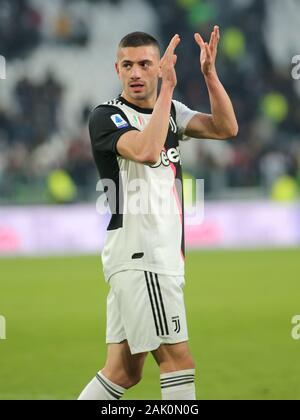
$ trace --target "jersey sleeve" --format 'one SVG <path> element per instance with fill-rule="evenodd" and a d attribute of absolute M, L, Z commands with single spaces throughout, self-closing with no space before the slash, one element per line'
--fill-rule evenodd
<path fill-rule="evenodd" d="M 128 131 L 137 130 L 137 128 L 133 127 L 124 113 L 120 109 L 106 105 L 100 105 L 92 111 L 89 120 L 89 131 L 93 150 L 100 152 L 111 152 L 119 155 L 117 148 L 117 143 L 120 137 Z"/>
<path fill-rule="evenodd" d="M 192 110 L 182 103 L 178 101 L 174 100 L 173 101 L 176 112 L 176 122 L 179 132 L 180 138 L 182 141 L 186 141 L 190 139 L 190 137 L 189 137 L 184 134 L 187 126 L 190 121 L 193 117 L 199 113 L 200 112 L 194 111 Z"/>

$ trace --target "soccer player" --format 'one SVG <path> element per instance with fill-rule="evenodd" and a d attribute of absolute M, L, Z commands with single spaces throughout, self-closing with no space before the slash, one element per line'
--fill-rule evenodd
<path fill-rule="evenodd" d="M 118 50 L 116 68 L 123 90 L 120 96 L 95 108 L 90 117 L 89 126 L 94 157 L 101 179 L 114 181 L 115 188 L 107 187 L 105 191 L 112 215 L 107 231 L 107 237 L 102 256 L 105 277 L 111 287 L 107 300 L 107 323 L 106 342 L 108 346 L 106 365 L 86 387 L 79 396 L 79 400 L 116 400 L 121 398 L 126 390 L 134 386 L 142 379 L 143 366 L 147 355 L 150 351 L 159 365 L 162 400 L 195 400 L 195 364 L 188 345 L 188 336 L 183 291 L 184 283 L 184 237 L 182 192 L 176 182 L 182 178 L 179 141 L 191 138 L 228 139 L 237 135 L 238 127 L 232 104 L 217 75 L 215 64 L 219 39 L 219 28 L 215 26 L 208 45 L 199 34 L 195 34 L 195 40 L 201 49 L 200 66 L 208 88 L 211 105 L 211 115 L 199 113 L 172 99 L 177 82 L 175 67 L 177 59 L 174 51 L 180 42 L 180 36 L 175 34 L 161 59 L 158 42 L 150 35 L 139 32 L 129 34 L 121 40 Z M 136 180 L 143 181 L 142 186 L 150 185 L 149 194 L 140 194 L 139 198 L 146 209 L 150 201 L 149 211 L 137 212 L 123 211 L 129 202 L 137 196 L 138 190 L 130 187 L 130 182 Z M 157 211 L 159 202 L 170 201 L 178 211 Z M 161 87 L 158 94 L 158 80 L 161 79 Z M 166 188 L 160 188 L 164 180 Z"/>

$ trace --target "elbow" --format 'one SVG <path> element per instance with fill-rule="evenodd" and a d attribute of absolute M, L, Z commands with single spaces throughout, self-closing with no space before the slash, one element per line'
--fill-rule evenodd
<path fill-rule="evenodd" d="M 154 165 L 158 162 L 159 158 L 158 156 L 153 156 L 155 155 L 147 157 L 146 157 L 143 162 L 143 163 L 151 166 Z"/>
<path fill-rule="evenodd" d="M 159 153 L 151 152 L 146 152 L 141 155 L 140 155 L 138 160 L 139 160 L 140 163 L 150 165 L 154 165 L 158 162 L 160 155 Z"/>
<path fill-rule="evenodd" d="M 231 135 L 232 138 L 236 138 L 238 135 L 239 131 L 239 127 L 237 123 L 236 123 L 232 130 Z"/>
<path fill-rule="evenodd" d="M 239 130 L 238 124 L 235 124 L 227 130 L 222 133 L 220 137 L 223 140 L 235 139 L 238 136 Z"/>

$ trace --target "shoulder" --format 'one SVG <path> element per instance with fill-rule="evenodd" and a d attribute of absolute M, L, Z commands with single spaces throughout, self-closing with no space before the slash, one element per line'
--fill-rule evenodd
<path fill-rule="evenodd" d="M 195 115 L 198 114 L 198 111 L 192 110 L 187 106 L 181 102 L 177 101 L 178 100 L 173 100 L 172 103 L 175 109 L 176 115 L 177 120 L 181 121 L 182 120 L 190 119 L 191 118 Z"/>
<path fill-rule="evenodd" d="M 118 105 L 117 100 L 113 100 L 99 105 L 92 110 L 89 119 L 89 131 L 93 149 L 99 152 L 109 152 L 118 153 L 116 147 L 117 142 L 122 135 L 128 131 L 137 129 L 130 124 L 129 120 L 123 111 Z"/>
<path fill-rule="evenodd" d="M 117 112 L 121 112 L 120 108 L 118 106 L 117 100 L 113 100 L 101 104 L 95 107 L 91 112 L 89 117 L 89 121 L 94 121 L 95 119 L 109 117 Z"/>
<path fill-rule="evenodd" d="M 181 114 L 179 113 L 185 112 L 190 109 L 187 106 L 181 102 L 176 100 L 172 100 L 172 103 L 175 109 L 176 113 Z"/>
<path fill-rule="evenodd" d="M 173 100 L 172 102 L 175 109 L 175 115 L 176 121 L 179 131 L 181 138 L 183 141 L 184 134 L 189 123 L 194 116 L 198 114 L 198 112 L 190 109 L 190 108 L 181 102 L 177 101 L 178 100 Z"/>
<path fill-rule="evenodd" d="M 128 120 L 126 115 L 118 106 L 118 100 L 116 99 L 99 105 L 94 108 L 91 112 L 89 118 L 89 129 L 92 130 L 97 127 L 102 126 L 120 128 L 128 124 Z"/>

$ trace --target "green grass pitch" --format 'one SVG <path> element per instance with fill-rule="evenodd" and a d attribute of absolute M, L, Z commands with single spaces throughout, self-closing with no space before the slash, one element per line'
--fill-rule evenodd
<path fill-rule="evenodd" d="M 292 317 L 300 314 L 300 250 L 292 250 L 221 252 L 196 252 L 188 254 L 187 261 L 185 296 L 189 327 L 190 345 L 197 367 L 197 399 L 300 399 L 300 341 L 294 341 L 291 336 Z M 7 340 L 0 340 L 0 399 L 75 399 L 86 384 L 102 366 L 106 357 L 105 336 L 105 306 L 108 287 L 103 280 L 99 257 L 0 259 L 0 315 L 5 316 L 7 325 Z M 142 382 L 128 392 L 125 399 L 160 399 L 159 372 L 150 354 L 146 363 Z"/>

